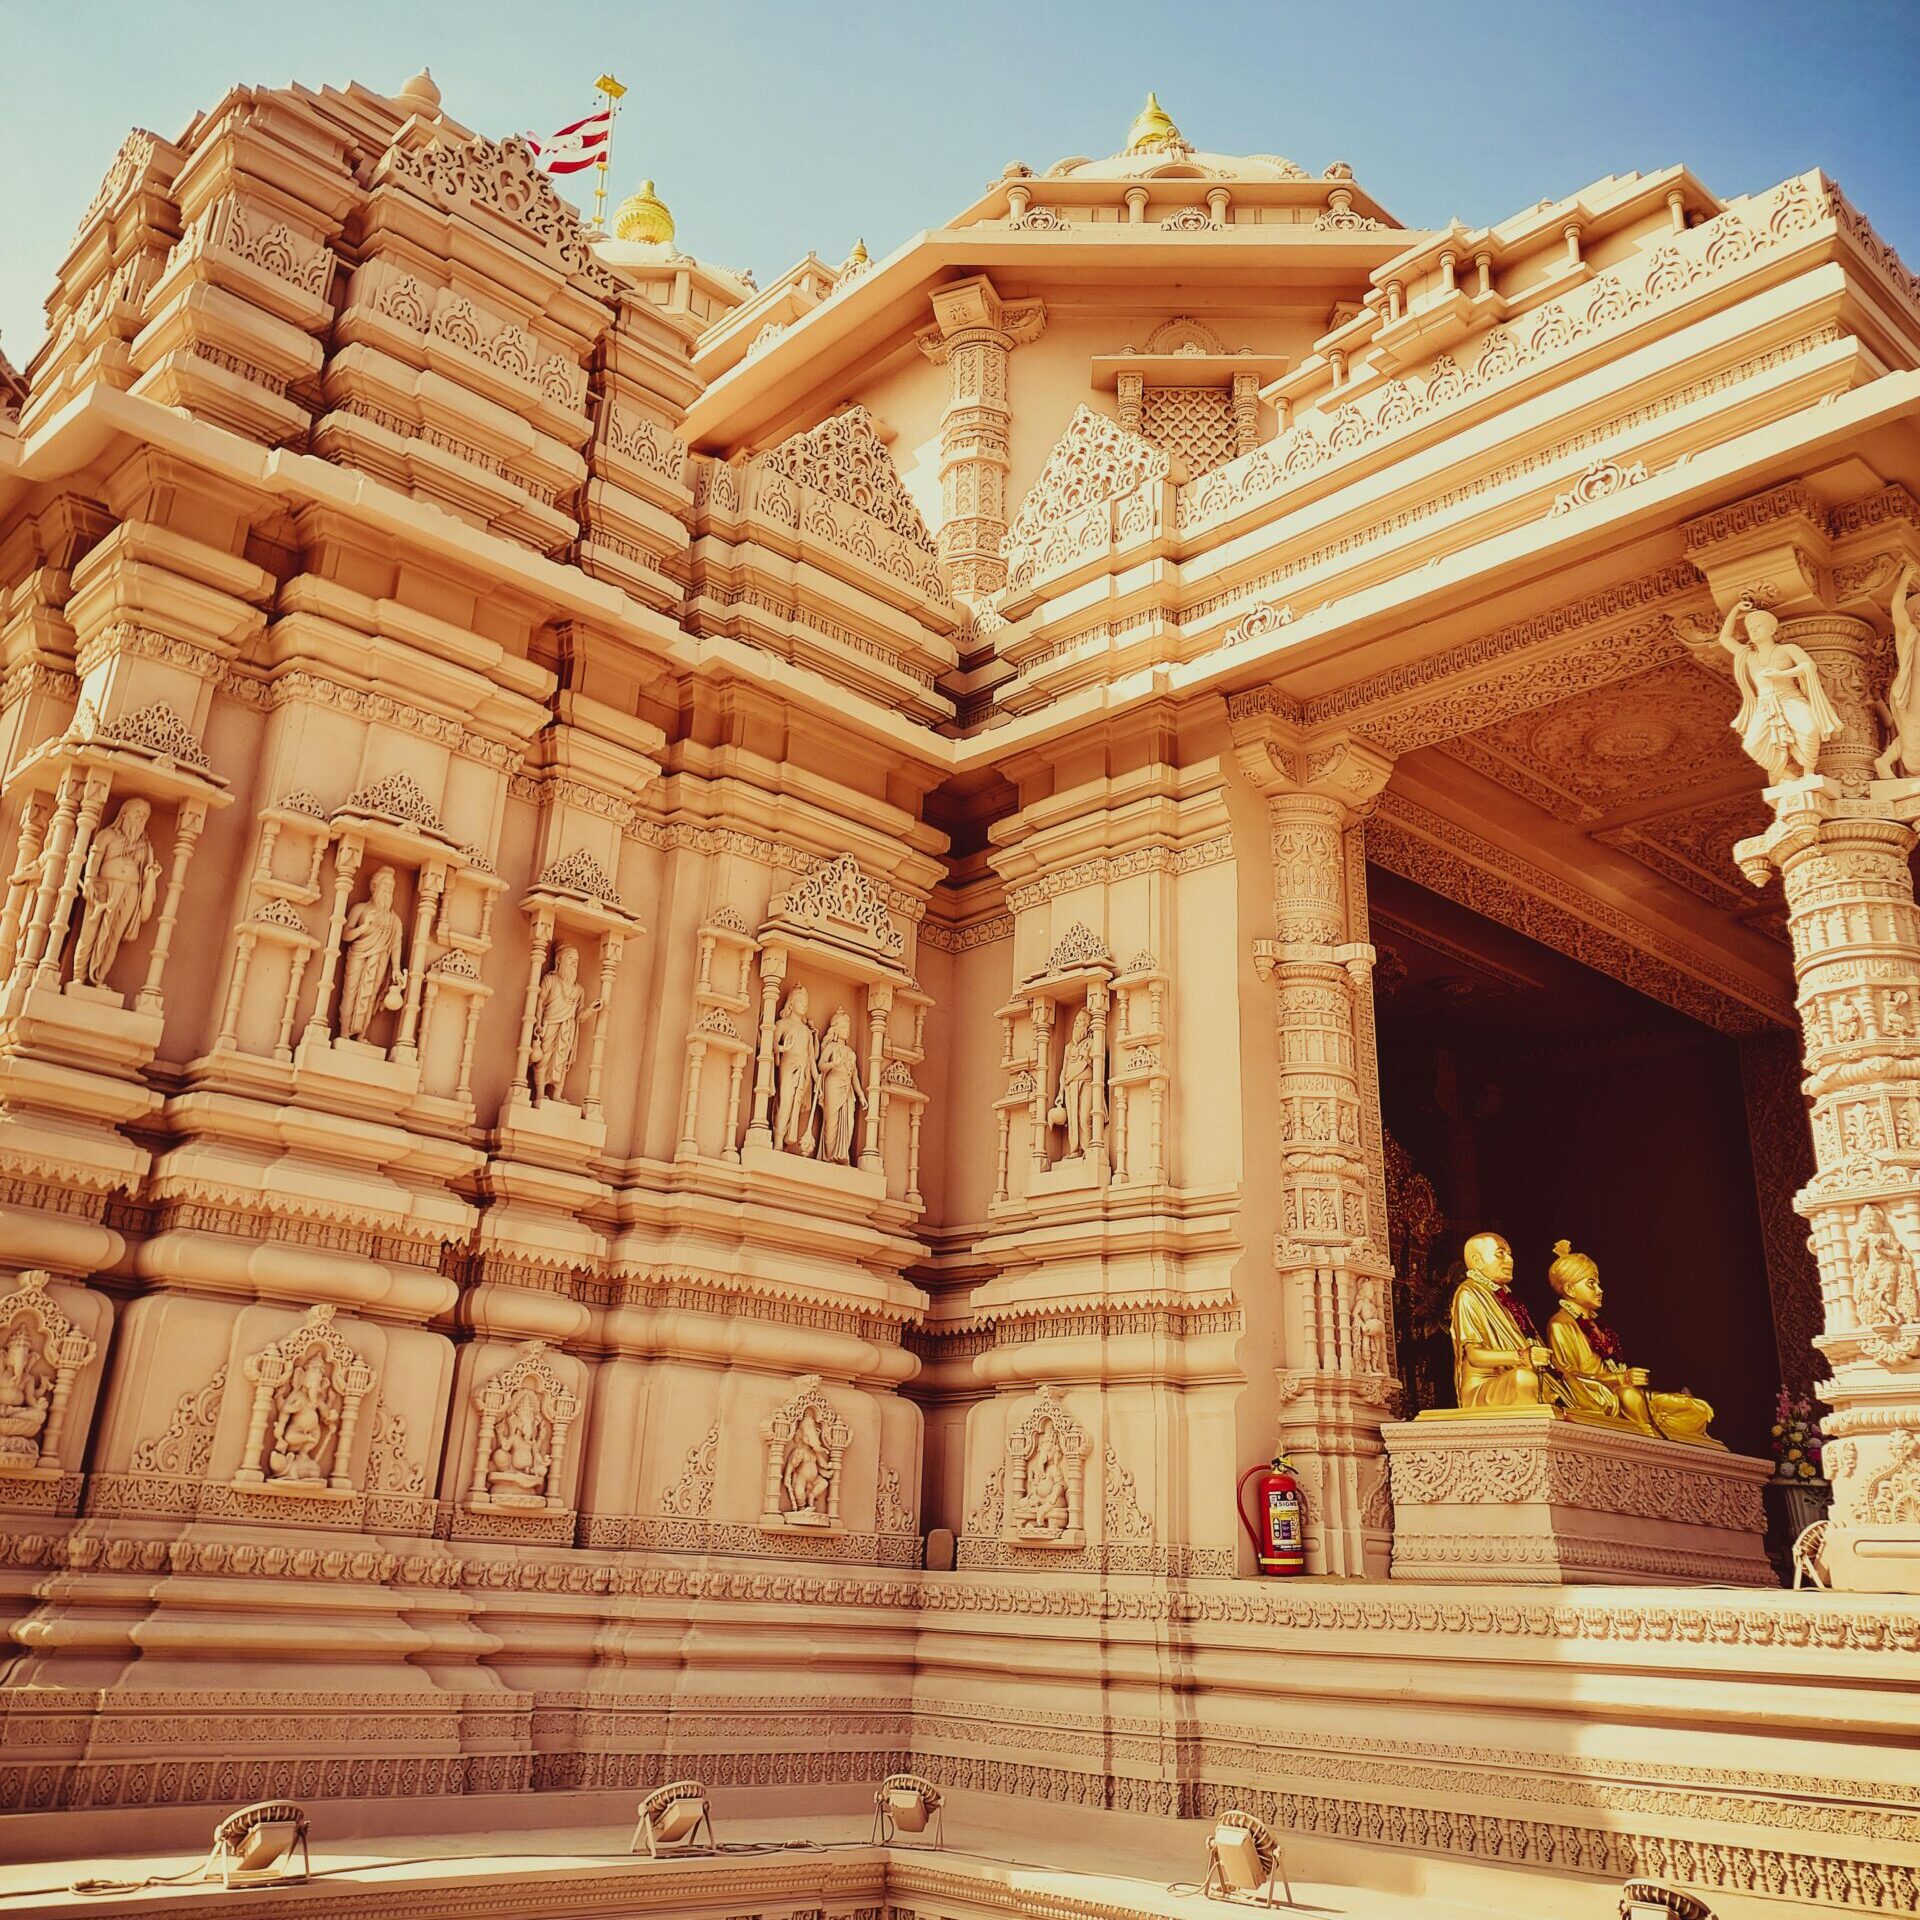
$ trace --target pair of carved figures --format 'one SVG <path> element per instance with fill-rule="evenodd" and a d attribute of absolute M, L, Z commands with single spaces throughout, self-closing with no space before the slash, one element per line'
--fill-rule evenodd
<path fill-rule="evenodd" d="M 103 988 L 124 944 L 137 936 L 154 911 L 161 865 L 148 836 L 152 809 L 149 800 L 136 796 L 124 801 L 110 822 L 98 829 L 88 851 L 80 888 L 82 914 L 71 962 L 71 979 L 76 984 Z M 30 869 L 11 876 L 16 885 L 31 880 Z"/>
<path fill-rule="evenodd" d="M 775 1143 L 783 1149 L 839 1165 L 851 1162 L 857 1115 L 870 1097 L 861 1082 L 857 1052 L 853 1045 L 851 1016 L 843 1007 L 834 1011 L 823 1031 L 809 1023 L 809 992 L 804 985 L 792 988 L 782 1007 L 773 1030 L 777 1091 Z"/>
<path fill-rule="evenodd" d="M 1725 616 L 1716 641 L 1730 657 L 1741 702 L 1732 725 L 1748 755 L 1765 770 L 1770 785 L 1815 775 L 1823 747 L 1843 731 L 1844 722 L 1827 693 L 1816 664 L 1803 648 L 1779 636 L 1779 618 L 1744 595 Z M 1885 699 L 1878 705 L 1889 739 L 1874 768 L 1878 778 L 1920 775 L 1920 633 L 1908 603 L 1915 570 L 1909 562 L 1898 577 L 1890 603 L 1897 664 Z"/>

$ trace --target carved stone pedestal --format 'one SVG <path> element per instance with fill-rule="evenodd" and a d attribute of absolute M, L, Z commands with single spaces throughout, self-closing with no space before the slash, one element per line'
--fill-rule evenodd
<path fill-rule="evenodd" d="M 1394 1517 L 1392 1578 L 1411 1581 L 1537 1584 L 1579 1583 L 1776 1585 L 1776 1577 L 1765 1555 L 1762 1488 L 1772 1472 L 1769 1463 L 1711 1448 L 1661 1440 L 1543 1410 L 1538 1415 L 1456 1416 L 1384 1425 L 1381 1431 L 1389 1456 Z"/>

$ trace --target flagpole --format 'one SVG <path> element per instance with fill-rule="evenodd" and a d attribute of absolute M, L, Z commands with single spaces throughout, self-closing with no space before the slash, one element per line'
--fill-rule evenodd
<path fill-rule="evenodd" d="M 602 74 L 596 82 L 596 91 L 605 99 L 608 116 L 607 137 L 597 161 L 593 228 L 604 232 L 609 172 L 614 130 L 620 101 L 628 89 L 610 74 Z"/>

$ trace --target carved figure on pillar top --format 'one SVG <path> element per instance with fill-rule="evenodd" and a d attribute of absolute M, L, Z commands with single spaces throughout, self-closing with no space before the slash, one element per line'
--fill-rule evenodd
<path fill-rule="evenodd" d="M 1744 594 L 1727 613 L 1716 639 L 1731 659 L 1741 704 L 1731 725 L 1749 756 L 1766 771 L 1770 786 L 1794 777 L 1811 778 L 1818 770 L 1822 747 L 1843 732 L 1843 722 L 1828 695 L 1814 661 L 1800 645 L 1779 638 L 1780 619 Z M 1737 637 L 1744 626 L 1745 640 Z"/>
<path fill-rule="evenodd" d="M 1904 563 L 1893 589 L 1890 607 L 1896 662 L 1886 699 L 1879 708 L 1888 730 L 1888 744 L 1874 766 L 1878 778 L 1920 777 L 1920 657 L 1920 627 L 1913 617 L 1909 598 L 1915 571 L 1912 561 Z"/>

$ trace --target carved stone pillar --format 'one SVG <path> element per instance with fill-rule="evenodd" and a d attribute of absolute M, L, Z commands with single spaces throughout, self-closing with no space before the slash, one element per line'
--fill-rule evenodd
<path fill-rule="evenodd" d="M 1397 1390 L 1384 1326 L 1392 1278 L 1384 1207 L 1384 1148 L 1379 1116 L 1362 823 L 1385 784 L 1391 763 L 1350 739 L 1294 739 L 1261 693 L 1232 702 L 1236 747 L 1242 767 L 1268 800 L 1276 937 L 1254 941 L 1254 964 L 1275 995 L 1281 1193 L 1274 1259 L 1283 1300 L 1279 1440 L 1290 1450 L 1309 1493 L 1311 1571 L 1359 1577 L 1385 1575 L 1391 1536 L 1380 1428 Z"/>
<path fill-rule="evenodd" d="M 1920 812 L 1920 779 L 1873 779 L 1886 666 L 1869 620 L 1831 610 L 1850 578 L 1893 574 L 1899 555 L 1864 559 L 1856 527 L 1876 523 L 1910 558 L 1917 544 L 1910 511 L 1879 515 L 1888 498 L 1830 510 L 1796 486 L 1784 486 L 1690 525 L 1688 555 L 1707 575 L 1723 610 L 1744 598 L 1775 615 L 1778 643 L 1802 651 L 1838 721 L 1807 773 L 1765 788 L 1774 823 L 1733 850 L 1743 872 L 1758 886 L 1779 871 L 1785 892 L 1801 1015 L 1815 1174 L 1795 1197 L 1819 1271 L 1822 1327 L 1812 1342 L 1827 1364 L 1824 1463 L 1835 1493 L 1822 1556 L 1832 1586 L 1860 1590 L 1920 1593 L 1920 921 L 1909 862 Z"/>
<path fill-rule="evenodd" d="M 955 597 L 974 602 L 994 594 L 1005 584 L 1006 566 L 1000 547 L 1008 528 L 1007 475 L 1010 463 L 1009 359 L 1014 346 L 1036 338 L 1046 322 L 1043 304 L 1038 298 L 1004 303 L 989 280 L 981 275 L 941 290 L 931 298 L 937 324 L 919 336 L 929 358 L 949 368 L 950 396 L 941 429 L 942 524 L 938 538 L 941 558 Z"/>

